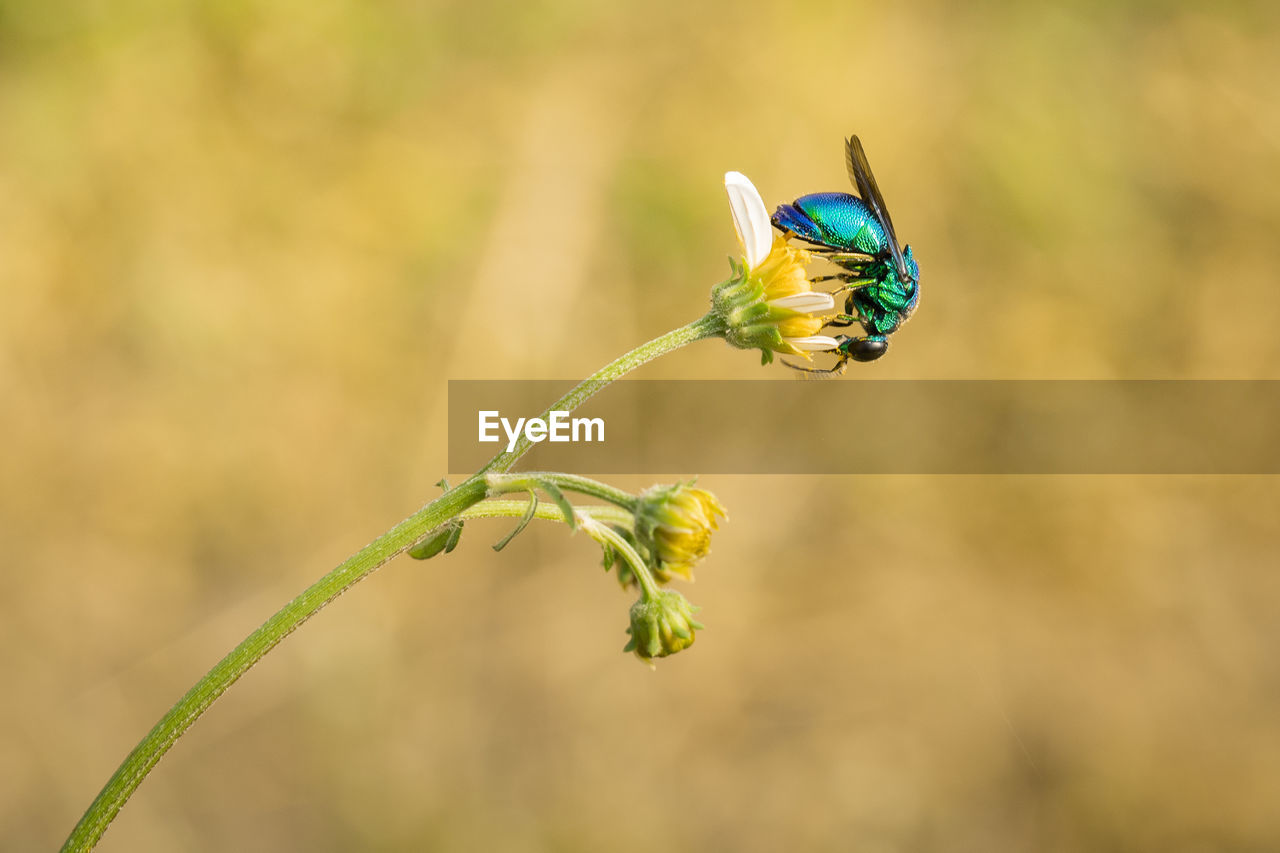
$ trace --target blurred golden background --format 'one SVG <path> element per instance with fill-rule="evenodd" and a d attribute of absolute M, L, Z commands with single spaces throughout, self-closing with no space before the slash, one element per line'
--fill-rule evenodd
<path fill-rule="evenodd" d="M 898 3 L 276 2 L 191 3 L 0 0 L 0 534 L 6 564 L 0 614 L 0 849 L 54 849 L 131 746 L 211 664 L 301 588 L 429 498 L 444 468 L 447 378 L 579 378 L 626 348 L 700 315 L 736 244 L 720 179 L 728 168 L 748 173 L 771 205 L 811 191 L 846 189 L 840 139 L 860 133 L 900 229 L 922 263 L 923 305 L 884 359 L 845 378 L 1280 378 L 1280 100 L 1280 6 L 1260 3 Z M 103 838 L 101 851 L 342 850 L 1280 850 L 1280 487 L 1274 478 L 704 477 L 732 514 L 688 596 L 705 609 L 697 646 L 649 672 L 621 653 L 629 605 L 587 539 L 549 525 L 492 554 L 505 525 L 470 524 L 458 553 L 424 564 L 398 559 L 313 620 L 235 686 L 164 760 Z M 784 373 L 713 340 L 646 367 L 641 377 L 753 378 Z"/>

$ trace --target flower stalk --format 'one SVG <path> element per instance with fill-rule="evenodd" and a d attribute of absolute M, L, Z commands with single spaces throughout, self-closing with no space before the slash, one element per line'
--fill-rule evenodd
<path fill-rule="evenodd" d="M 311 585 L 264 622 L 212 668 L 158 721 L 115 771 L 60 848 L 66 853 L 91 850 L 139 785 L 173 744 L 226 690 L 279 643 L 338 596 L 487 496 L 486 474 L 507 472 L 533 445 L 523 436 L 512 450 L 499 453 L 478 472 L 398 523 Z M 654 359 L 701 339 L 723 336 L 725 328 L 722 318 L 710 314 L 665 334 L 617 358 L 569 391 L 546 410 L 573 410 L 615 380 Z"/>
<path fill-rule="evenodd" d="M 506 518 L 521 518 L 528 514 L 530 501 L 522 500 L 495 500 L 491 499 L 482 501 L 462 511 L 457 517 L 464 520 Z M 613 506 L 574 506 L 578 526 L 587 518 L 606 524 L 626 527 L 632 523 L 633 516 L 629 512 Z M 556 506 L 542 502 L 537 502 L 533 511 L 533 517 L 539 520 L 559 522 L 566 522 L 563 514 Z"/>
<path fill-rule="evenodd" d="M 485 479 L 491 496 L 513 492 L 521 492 L 536 489 L 544 489 L 548 486 L 597 498 L 628 510 L 635 510 L 638 498 L 630 493 L 602 482 L 581 476 L 555 472 L 523 472 L 519 474 L 489 473 Z"/>

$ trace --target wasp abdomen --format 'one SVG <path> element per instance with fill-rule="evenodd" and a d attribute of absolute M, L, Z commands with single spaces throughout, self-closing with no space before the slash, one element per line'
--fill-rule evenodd
<path fill-rule="evenodd" d="M 801 238 L 833 250 L 878 255 L 888 250 L 884 229 L 861 198 L 847 193 L 825 192 L 802 196 L 792 203 L 779 206 L 771 220 L 778 229 L 791 231 Z"/>

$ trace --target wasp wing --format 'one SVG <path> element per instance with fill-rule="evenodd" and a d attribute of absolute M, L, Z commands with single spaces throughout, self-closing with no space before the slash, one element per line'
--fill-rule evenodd
<path fill-rule="evenodd" d="M 907 282 L 910 278 L 898 240 L 884 200 L 873 175 L 860 139 L 854 135 L 846 140 L 846 164 L 849 177 L 863 200 L 870 208 L 884 229 L 900 281 Z"/>

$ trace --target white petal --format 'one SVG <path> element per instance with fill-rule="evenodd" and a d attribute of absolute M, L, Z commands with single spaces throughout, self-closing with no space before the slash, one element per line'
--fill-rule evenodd
<path fill-rule="evenodd" d="M 744 247 L 749 269 L 754 269 L 767 257 L 772 245 L 773 237 L 769 213 L 757 190 L 746 176 L 738 172 L 728 172 L 725 176 L 725 187 L 729 197 L 735 228 Z"/>
<path fill-rule="evenodd" d="M 840 344 L 835 338 L 824 336 L 810 336 L 806 337 L 784 337 L 783 340 L 787 343 L 802 351 L 825 351 L 837 349 Z"/>
<path fill-rule="evenodd" d="M 823 313 L 833 311 L 835 307 L 834 299 L 830 294 L 822 292 L 806 292 L 778 298 L 770 301 L 769 305 L 792 310 L 803 313 Z"/>

